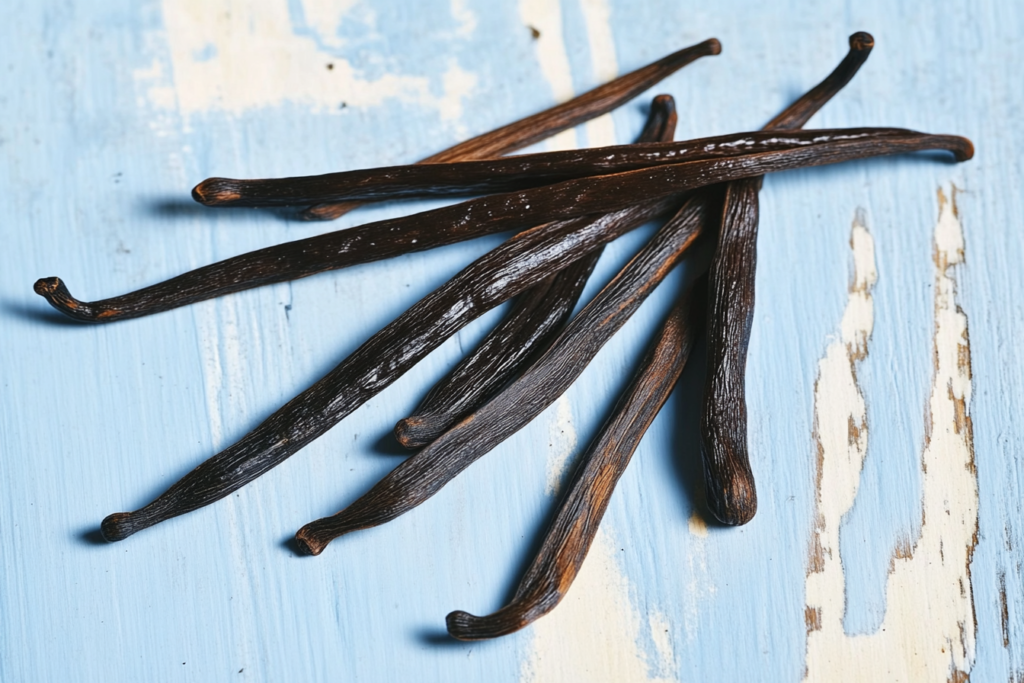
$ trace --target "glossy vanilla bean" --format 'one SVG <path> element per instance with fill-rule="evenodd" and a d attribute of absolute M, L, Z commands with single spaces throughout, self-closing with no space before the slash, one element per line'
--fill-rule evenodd
<path fill-rule="evenodd" d="M 831 136 L 841 131 L 823 130 L 782 137 L 772 131 L 749 132 L 672 142 L 656 142 L 545 152 L 478 161 L 371 168 L 317 176 L 247 180 L 212 178 L 203 181 L 192 190 L 193 199 L 208 206 L 286 206 L 324 199 L 384 199 L 494 193 L 530 189 L 575 179 L 614 174 L 640 169 L 706 159 L 729 158 L 742 154 L 787 150 L 797 146 L 813 144 L 816 136 Z M 903 136 L 910 131 L 894 128 L 869 129 L 876 135 Z"/>
<path fill-rule="evenodd" d="M 539 550 L 522 579 L 510 603 L 493 614 L 480 617 L 461 611 L 451 612 L 446 619 L 448 633 L 459 640 L 482 640 L 506 635 L 521 629 L 552 610 L 565 596 L 578 573 L 595 537 L 615 487 L 646 431 L 669 396 L 685 365 L 698 334 L 703 328 L 706 296 L 705 277 L 682 295 L 672 309 L 644 358 L 635 376 L 577 466 Z"/>
<path fill-rule="evenodd" d="M 559 105 L 468 140 L 422 160 L 420 164 L 432 164 L 484 159 L 501 156 L 523 148 L 609 112 L 639 95 L 683 67 L 704 56 L 718 55 L 721 51 L 721 44 L 713 38 L 678 51 L 608 82 Z M 361 202 L 320 203 L 304 211 L 301 216 L 309 220 L 332 220 L 359 206 Z"/>
<path fill-rule="evenodd" d="M 592 250 L 635 227 L 672 209 L 679 201 L 671 197 L 659 202 L 645 203 L 611 215 L 546 224 L 516 235 L 498 248 L 487 253 L 370 338 L 324 377 L 286 404 L 239 441 L 204 462 L 153 501 L 136 512 L 112 514 L 102 521 L 101 532 L 108 541 L 119 541 L 143 529 L 219 500 L 270 470 L 330 428 L 390 384 L 460 328 L 489 309 L 549 277 Z"/>
<path fill-rule="evenodd" d="M 610 213 L 639 202 L 658 199 L 713 184 L 785 170 L 827 164 L 882 155 L 934 149 L 950 150 L 959 161 L 973 156 L 971 141 L 961 137 L 872 129 L 851 129 L 832 131 L 805 131 L 785 134 L 794 146 L 788 149 L 744 154 L 729 158 L 709 159 L 566 181 L 549 186 L 479 198 L 456 205 L 278 245 L 227 259 L 129 294 L 95 302 L 83 302 L 73 297 L 59 277 L 43 278 L 35 283 L 35 291 L 61 312 L 79 321 L 101 322 L 137 317 L 265 284 L 292 280 L 330 270 L 506 230 L 521 229 L 547 221 L 584 215 Z"/>
<path fill-rule="evenodd" d="M 568 389 L 610 337 L 624 324 L 699 237 L 705 224 L 716 219 L 719 200 L 713 192 L 695 194 L 572 321 L 540 358 L 518 379 L 496 397 L 452 427 L 429 445 L 399 465 L 350 506 L 335 515 L 310 522 L 296 533 L 296 543 L 309 554 L 320 554 L 329 542 L 340 535 L 386 523 L 426 501 L 468 466 L 534 418 Z"/>
<path fill-rule="evenodd" d="M 575 307 L 603 249 L 598 249 L 536 287 L 520 295 L 510 313 L 484 339 L 481 343 L 429 392 L 413 414 L 397 423 L 394 431 L 397 440 L 406 448 L 418 448 L 432 441 L 464 415 L 481 406 L 516 374 L 562 329 Z M 647 122 L 639 137 L 640 142 L 670 141 L 674 135 L 677 118 L 673 97 L 659 94 L 653 101 Z"/>
<path fill-rule="evenodd" d="M 722 523 L 733 525 L 745 524 L 754 517 L 757 507 L 756 487 L 747 447 L 747 414 L 745 396 L 745 369 L 754 308 L 760 178 L 749 178 L 730 183 L 727 189 L 718 241 L 709 276 L 707 368 L 701 422 L 701 449 L 705 472 L 705 486 L 708 508 Z M 858 32 L 849 37 L 849 53 L 826 78 L 766 125 L 765 131 L 788 131 L 802 127 L 814 114 L 850 81 L 869 56 L 874 40 L 868 33 Z"/>

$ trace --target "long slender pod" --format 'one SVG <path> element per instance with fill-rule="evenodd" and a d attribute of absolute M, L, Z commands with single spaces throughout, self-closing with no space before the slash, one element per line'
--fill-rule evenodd
<path fill-rule="evenodd" d="M 754 307 L 760 177 L 752 177 L 730 183 L 727 189 L 717 247 L 709 275 L 707 371 L 701 422 L 701 447 L 708 507 L 723 524 L 738 525 L 750 521 L 756 513 L 757 495 L 747 447 L 747 416 L 745 396 L 745 368 Z M 849 37 L 849 53 L 826 78 L 766 125 L 765 131 L 787 131 L 799 128 L 850 81 L 867 58 L 873 46 L 873 39 L 868 33 L 858 32 Z"/>
<path fill-rule="evenodd" d="M 370 168 L 322 175 L 264 179 L 208 178 L 191 191 L 195 200 L 210 207 L 263 207 L 288 206 L 323 199 L 380 199 L 441 197 L 457 195 L 478 195 L 523 190 L 552 185 L 569 180 L 608 175 L 687 162 L 783 150 L 814 143 L 820 137 L 854 131 L 820 130 L 781 136 L 775 131 L 754 131 L 680 141 L 648 142 L 537 153 L 489 160 Z M 910 131 L 897 128 L 867 128 L 875 135 L 903 136 Z"/>

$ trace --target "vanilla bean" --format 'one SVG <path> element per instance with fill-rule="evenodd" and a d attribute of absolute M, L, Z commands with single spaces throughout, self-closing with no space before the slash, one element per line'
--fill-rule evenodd
<path fill-rule="evenodd" d="M 960 161 L 970 158 L 974 148 L 965 137 L 854 129 L 850 130 L 786 133 L 796 146 L 789 149 L 739 155 L 731 158 L 703 160 L 567 181 L 540 188 L 484 197 L 408 217 L 393 219 L 261 249 L 206 266 L 136 292 L 96 302 L 83 302 L 73 297 L 59 277 L 44 278 L 35 283 L 35 291 L 61 312 L 80 321 L 101 322 L 137 317 L 261 285 L 291 280 L 330 270 L 501 231 L 524 228 L 546 221 L 584 215 L 610 213 L 639 202 L 662 198 L 712 184 L 779 171 L 890 154 L 935 149 L 949 150 Z"/>
<path fill-rule="evenodd" d="M 540 285 L 520 295 L 513 308 L 502 322 L 488 334 L 475 350 L 458 364 L 453 371 L 431 390 L 412 415 L 399 421 L 395 428 L 395 436 L 400 443 L 409 448 L 418 448 L 432 441 L 463 416 L 481 405 L 496 392 L 546 345 L 568 320 L 603 250 L 597 249 Z M 673 97 L 659 94 L 653 101 L 647 122 L 639 138 L 641 142 L 670 141 L 674 135 L 677 117 Z"/>
<path fill-rule="evenodd" d="M 680 296 L 646 354 L 629 387 L 623 392 L 611 414 L 580 460 L 539 550 L 522 579 L 510 603 L 491 615 L 480 617 L 461 611 L 451 612 L 446 619 L 448 633 L 459 640 L 478 640 L 499 637 L 519 630 L 554 609 L 565 596 L 578 573 L 595 537 L 615 487 L 646 431 L 669 396 L 687 361 L 693 345 L 703 326 L 706 289 L 703 276 L 697 284 Z"/>
<path fill-rule="evenodd" d="M 212 207 L 263 206 L 287 206 L 322 200 L 374 199 L 460 195 L 476 195 L 530 189 L 571 180 L 694 161 L 784 150 L 814 143 L 817 137 L 870 131 L 872 135 L 902 137 L 911 131 L 895 128 L 812 131 L 784 136 L 772 131 L 749 132 L 672 142 L 653 142 L 537 153 L 484 160 L 422 165 L 418 164 L 364 169 L 314 176 L 268 179 L 209 178 L 197 185 L 191 193 L 196 201 Z"/>
<path fill-rule="evenodd" d="M 712 38 L 696 45 L 680 50 L 595 88 L 564 103 L 463 142 L 422 160 L 420 164 L 432 164 L 481 159 L 500 156 L 523 148 L 609 112 L 632 99 L 681 68 L 704 56 L 718 55 L 722 49 L 719 40 Z M 301 213 L 302 217 L 311 220 L 332 220 L 359 206 L 360 202 L 318 204 Z"/>
<path fill-rule="evenodd" d="M 104 519 L 100 529 L 107 541 L 118 541 L 155 524 L 215 502 L 267 472 L 325 432 L 373 396 L 380 392 L 456 331 L 486 311 L 557 272 L 595 248 L 673 208 L 679 201 L 670 197 L 658 202 L 644 203 L 613 214 L 542 225 L 515 236 L 476 261 L 383 328 L 314 385 L 294 398 L 235 444 L 205 461 L 145 507 L 131 513 L 116 513 Z"/>
<path fill-rule="evenodd" d="M 695 194 L 655 235 L 600 293 L 579 313 L 546 351 L 524 374 L 504 391 L 394 469 L 361 497 L 341 512 L 305 525 L 296 534 L 296 542 L 308 553 L 318 555 L 332 539 L 355 530 L 373 527 L 387 522 L 423 503 L 472 463 L 530 421 L 552 403 L 574 382 L 605 343 L 631 316 L 700 236 L 703 227 L 715 215 L 720 202 L 710 192 Z"/>
<path fill-rule="evenodd" d="M 730 183 L 727 190 L 716 252 L 710 270 L 709 280 L 707 372 L 701 421 L 701 445 L 708 508 L 721 522 L 732 525 L 748 523 L 756 513 L 757 495 L 747 447 L 747 414 L 745 396 L 745 368 L 754 308 L 758 203 L 761 178 L 749 178 Z M 850 81 L 869 56 L 874 40 L 868 33 L 858 32 L 849 37 L 849 53 L 826 78 L 765 126 L 766 131 L 787 131 L 801 127 L 826 103 Z"/>

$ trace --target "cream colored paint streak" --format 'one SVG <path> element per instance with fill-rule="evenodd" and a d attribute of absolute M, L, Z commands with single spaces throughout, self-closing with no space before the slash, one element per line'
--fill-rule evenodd
<path fill-rule="evenodd" d="M 594 76 L 597 83 L 605 83 L 612 80 L 618 76 L 618 66 L 611 24 L 611 10 L 607 0 L 580 0 L 587 34 Z M 589 146 L 602 146 L 613 145 L 617 143 L 613 118 L 609 113 L 586 123 L 587 138 Z"/>
<path fill-rule="evenodd" d="M 555 0 L 520 0 L 519 5 L 520 17 L 525 25 L 538 31 L 540 35 L 534 40 L 537 56 L 542 74 L 550 86 L 557 104 L 571 99 L 575 94 L 572 82 L 571 71 L 563 36 L 561 3 Z M 568 130 L 547 139 L 546 145 L 549 150 L 559 150 L 572 149 L 577 147 L 575 130 Z"/>
<path fill-rule="evenodd" d="M 332 48 L 342 48 L 345 42 L 337 36 L 337 28 L 351 9 L 359 4 L 359 0 L 299 0 L 306 21 L 309 27 L 315 31 L 321 43 Z M 368 19 L 370 24 L 374 26 L 376 18 L 372 12 L 372 6 L 367 5 L 365 9 L 364 21 Z"/>
<path fill-rule="evenodd" d="M 667 676 L 659 671 L 664 667 L 674 667 L 670 635 L 671 627 L 662 616 L 645 624 L 629 599 L 629 585 L 622 573 L 617 556 L 621 552 L 610 532 L 603 528 L 598 534 L 584 564 L 571 589 L 557 608 L 534 624 L 531 655 L 522 664 L 521 680 L 531 683 L 550 683 L 568 681 L 586 681 L 590 683 L 624 683 L 634 681 L 673 681 L 677 678 L 669 671 Z M 648 662 L 636 644 L 644 627 L 661 630 L 661 636 L 654 640 L 658 654 L 657 661 Z"/>
<path fill-rule="evenodd" d="M 469 9 L 468 0 L 452 0 L 451 5 L 451 14 L 458 24 L 456 34 L 460 36 L 470 36 L 476 28 L 477 24 L 477 20 L 475 14 Z"/>
<path fill-rule="evenodd" d="M 893 559 L 887 586 L 886 613 L 881 627 L 873 634 L 850 636 L 843 631 L 845 581 L 839 551 L 841 517 L 853 506 L 867 446 L 868 430 L 864 398 L 856 382 L 856 364 L 866 356 L 873 323 L 871 288 L 876 279 L 872 239 L 860 216 L 855 222 L 851 241 L 855 273 L 841 327 L 841 338 L 830 344 L 821 362 L 815 392 L 815 435 L 819 449 L 817 513 L 806 586 L 807 646 L 806 679 L 828 681 L 964 681 L 974 662 L 976 630 L 969 565 L 977 541 L 978 497 L 969 412 L 971 391 L 970 354 L 966 316 L 956 303 L 956 265 L 964 263 L 963 235 L 954 204 L 939 191 L 939 218 L 934 231 L 934 323 L 932 348 L 921 350 L 934 360 L 934 376 L 926 413 L 926 438 L 921 461 L 923 484 L 921 533 L 913 547 L 900 548 Z"/>
<path fill-rule="evenodd" d="M 444 120 L 457 121 L 463 114 L 462 100 L 475 88 L 477 76 L 460 68 L 452 59 L 441 76 L 441 93 L 432 94 L 428 77 L 388 73 L 374 79 L 364 76 L 358 65 L 324 51 L 341 46 L 336 29 L 354 4 L 353 0 L 301 0 L 307 27 L 316 37 L 295 32 L 287 3 L 274 0 L 164 0 L 163 14 L 174 73 L 174 93 L 177 107 L 184 117 L 201 112 L 216 110 L 239 113 L 249 109 L 279 105 L 287 101 L 305 105 L 316 111 L 338 111 L 340 101 L 350 106 L 374 106 L 393 99 L 438 110 Z M 466 21 L 466 11 L 457 1 L 455 5 Z"/>
<path fill-rule="evenodd" d="M 674 651 L 671 636 L 671 623 L 665 614 L 655 611 L 650 614 L 648 620 L 651 636 L 658 658 L 659 672 L 666 673 L 671 671 L 674 667 Z"/>

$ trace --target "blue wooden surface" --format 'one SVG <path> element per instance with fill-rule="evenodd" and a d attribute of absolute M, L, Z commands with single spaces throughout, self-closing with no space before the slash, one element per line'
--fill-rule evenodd
<path fill-rule="evenodd" d="M 0 421 L 0 680 L 669 680 L 857 678 L 858 665 L 837 649 L 825 670 L 808 667 L 807 584 L 817 501 L 815 423 L 835 406 L 814 406 L 819 368 L 851 297 L 851 223 L 860 208 L 874 241 L 877 271 L 872 338 L 855 374 L 866 405 L 867 450 L 855 503 L 841 523 L 844 639 L 880 637 L 895 560 L 921 536 L 929 399 L 935 382 L 937 189 L 956 199 L 966 262 L 950 270 L 968 326 L 973 393 L 968 405 L 979 498 L 977 535 L 966 586 L 934 588 L 970 595 L 976 644 L 967 667 L 974 681 L 1024 678 L 1024 530 L 1020 521 L 1024 315 L 1021 237 L 1021 9 L 997 2 L 715 3 L 607 0 L 419 2 L 338 0 L 45 2 L 0 5 L 0 183 L 5 262 L 0 272 L 2 407 Z M 271 211 L 209 211 L 192 204 L 187 190 L 204 176 L 282 176 L 411 161 L 553 103 L 685 45 L 716 36 L 725 51 L 680 71 L 655 90 L 677 96 L 680 138 L 756 129 L 833 67 L 854 30 L 870 30 L 878 46 L 854 82 L 811 122 L 815 126 L 891 125 L 967 135 L 978 147 L 975 160 L 958 166 L 932 157 L 880 159 L 770 177 L 763 189 L 756 313 L 748 367 L 751 451 L 761 499 L 757 519 L 742 529 L 703 528 L 695 432 L 702 364 L 693 362 L 619 484 L 588 566 L 564 604 L 534 627 L 491 643 L 461 644 L 444 638 L 443 617 L 454 608 L 486 614 L 509 595 L 552 509 L 561 460 L 584 449 L 674 297 L 680 273 L 672 275 L 559 402 L 417 510 L 383 527 L 338 540 L 319 558 L 298 558 L 284 545 L 295 529 L 354 500 L 398 461 L 386 443 L 389 430 L 498 318 L 496 311 L 473 324 L 314 444 L 230 498 L 110 546 L 94 541 L 103 515 L 143 504 L 205 458 L 237 439 L 427 292 L 502 239 L 495 237 L 256 290 L 134 321 L 96 327 L 65 323 L 30 289 L 36 277 L 59 275 L 84 299 L 102 299 L 253 248 L 432 206 L 426 202 L 367 207 L 330 226 L 294 222 Z M 552 144 L 629 141 L 642 126 L 645 99 Z M 644 241 L 648 228 L 610 245 L 583 299 L 589 298 Z M 891 678 L 928 679 L 912 665 Z M 947 485 L 974 488 L 973 472 Z"/>

